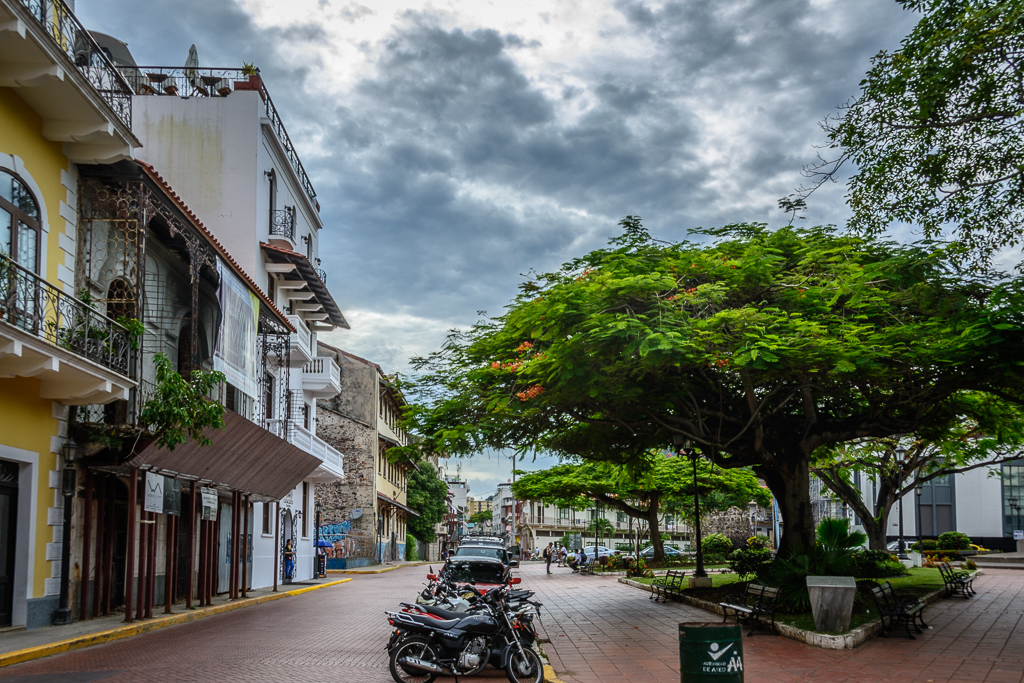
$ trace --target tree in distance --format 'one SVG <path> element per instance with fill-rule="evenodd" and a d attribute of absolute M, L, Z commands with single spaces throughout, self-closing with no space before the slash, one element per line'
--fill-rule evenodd
<path fill-rule="evenodd" d="M 940 433 L 924 433 L 901 438 L 866 439 L 825 450 L 812 468 L 813 473 L 859 516 L 867 534 L 870 549 L 886 550 L 887 521 L 890 511 L 900 498 L 912 493 L 916 487 L 938 478 L 1019 459 L 1024 441 L 1024 415 L 1020 407 L 991 396 L 969 394 L 961 397 L 966 413 Z M 854 481 L 855 471 L 877 480 L 873 505 L 866 505 Z M 902 464 L 896 456 L 896 448 L 902 446 L 906 451 Z"/>
<path fill-rule="evenodd" d="M 829 150 L 804 172 L 815 182 L 780 201 L 780 207 L 794 214 L 806 208 L 806 198 L 823 183 L 837 179 L 841 168 L 849 161 L 857 167 L 849 181 L 847 199 L 852 212 L 849 227 L 870 234 L 883 234 L 893 222 L 919 225 L 926 237 L 936 238 L 949 228 L 955 241 L 949 253 L 955 260 L 984 268 L 1000 248 L 1021 245 L 1024 228 L 1024 0 L 896 0 L 908 10 L 921 13 L 920 21 L 897 50 L 878 52 L 856 98 L 823 122 Z"/>
<path fill-rule="evenodd" d="M 544 500 L 559 506 L 585 510 L 595 501 L 647 523 L 654 548 L 654 561 L 664 561 L 664 546 L 659 527 L 659 515 L 668 509 L 675 510 L 692 519 L 694 485 L 692 464 L 688 459 L 659 452 L 650 452 L 640 468 L 629 468 L 607 462 L 584 461 L 577 464 L 564 463 L 545 470 L 517 473 L 519 477 L 512 487 L 518 499 Z M 703 459 L 698 462 L 698 489 L 702 511 L 707 512 L 738 504 L 744 506 L 752 499 L 767 507 L 770 497 L 751 472 L 744 469 L 725 470 Z M 606 535 L 615 532 L 609 520 L 598 518 L 608 526 L 598 530 Z M 593 522 L 585 528 L 587 533 L 594 535 Z"/>
<path fill-rule="evenodd" d="M 436 537 L 436 525 L 442 521 L 447 510 L 448 485 L 439 477 L 433 465 L 413 454 L 412 461 L 416 466 L 410 470 L 407 485 L 407 505 L 420 515 L 411 517 L 407 520 L 407 529 L 417 540 L 431 543 Z"/>
<path fill-rule="evenodd" d="M 623 464 L 637 477 L 644 475 L 649 449 L 669 449 L 677 438 L 691 438 L 699 454 L 725 469 L 750 468 L 773 491 L 782 515 L 781 550 L 816 542 L 808 483 L 816 451 L 852 441 L 947 429 L 959 419 L 971 392 L 1019 403 L 1024 399 L 1024 299 L 1019 280 L 961 275 L 950 263 L 949 247 L 931 243 L 902 245 L 869 236 L 841 235 L 829 227 L 768 229 L 759 223 L 691 231 L 712 244 L 669 244 L 653 240 L 635 216 L 623 219 L 624 233 L 609 245 L 522 284 L 522 292 L 500 316 L 483 320 L 466 332 L 453 331 L 440 351 L 413 362 L 420 375 L 410 388 L 419 403 L 405 412 L 406 426 L 425 436 L 419 447 L 455 456 L 502 448 Z"/>
<path fill-rule="evenodd" d="M 470 523 L 479 524 L 492 521 L 493 517 L 493 510 L 482 510 L 471 515 L 469 519 Z"/>

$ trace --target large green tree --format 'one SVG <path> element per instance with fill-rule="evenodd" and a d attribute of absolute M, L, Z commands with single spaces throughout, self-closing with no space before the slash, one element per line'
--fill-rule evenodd
<path fill-rule="evenodd" d="M 781 203 L 790 208 L 801 205 L 807 194 L 825 181 L 835 179 L 848 161 L 857 166 L 849 182 L 848 202 L 852 210 L 851 227 L 880 235 L 894 222 L 919 225 L 927 237 L 937 237 L 946 229 L 952 229 L 957 256 L 984 265 L 998 248 L 1022 244 L 1024 226 L 1024 0 L 896 0 L 908 10 L 921 13 L 920 21 L 897 50 L 880 52 L 874 58 L 857 97 L 824 122 L 830 145 L 820 164 L 805 170 L 817 182 Z"/>
<path fill-rule="evenodd" d="M 723 468 L 750 467 L 774 492 L 783 517 L 782 548 L 815 543 L 808 480 L 815 450 L 859 439 L 911 433 L 956 421 L 966 391 L 982 392 L 1019 402 L 1024 398 L 1024 321 L 1020 283 L 964 278 L 949 266 L 947 250 L 935 244 L 902 245 L 871 237 L 840 235 L 825 227 L 769 231 L 764 225 L 744 224 L 695 232 L 713 244 L 654 242 L 635 218 L 626 218 L 624 234 L 610 245 L 529 281 L 504 314 L 450 337 L 442 350 L 416 363 L 422 374 L 415 388 L 422 404 L 407 411 L 408 424 L 426 437 L 422 446 L 454 455 L 476 453 L 488 447 L 547 452 L 622 463 L 641 470 L 649 448 L 670 448 L 676 436 L 692 439 L 701 453 Z"/>
<path fill-rule="evenodd" d="M 435 526 L 442 521 L 447 510 L 447 502 L 448 486 L 438 475 L 437 471 L 430 462 L 413 456 L 412 462 L 415 465 L 409 474 L 407 486 L 407 505 L 418 513 L 419 517 L 412 517 L 407 523 L 407 530 L 418 540 L 430 542 L 436 539 Z"/>
<path fill-rule="evenodd" d="M 985 395 L 965 395 L 962 402 L 965 412 L 945 430 L 929 430 L 904 438 L 868 439 L 828 449 L 815 463 L 812 470 L 835 494 L 855 511 L 866 531 L 871 549 L 885 550 L 887 541 L 887 522 L 890 511 L 900 498 L 912 493 L 914 488 L 937 478 L 995 465 L 1020 458 L 1024 444 L 1024 413 L 1019 406 Z M 861 495 L 866 482 L 858 489 L 854 475 L 858 472 L 876 482 L 870 507 Z M 897 456 L 896 450 L 899 446 L 906 450 L 902 462 Z"/>
<path fill-rule="evenodd" d="M 560 506 L 580 508 L 588 507 L 591 501 L 597 501 L 646 523 L 650 531 L 656 561 L 664 560 L 663 543 L 659 527 L 659 515 L 667 509 L 689 512 L 693 507 L 694 484 L 692 463 L 687 458 L 650 452 L 640 466 L 626 467 L 607 462 L 584 461 L 576 464 L 565 463 L 540 471 L 519 473 L 521 477 L 512 485 L 517 498 L 548 501 Z M 766 507 L 770 497 L 750 472 L 744 469 L 725 470 L 701 458 L 698 462 L 698 492 L 701 505 L 705 512 L 734 504 L 739 500 L 744 507 L 751 499 Z"/>

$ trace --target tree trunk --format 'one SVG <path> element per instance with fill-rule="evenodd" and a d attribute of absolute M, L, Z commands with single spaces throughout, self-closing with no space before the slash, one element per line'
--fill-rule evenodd
<path fill-rule="evenodd" d="M 649 508 L 647 518 L 650 532 L 650 536 L 653 547 L 653 561 L 657 563 L 663 563 L 665 558 L 663 542 L 659 527 L 658 517 L 659 511 L 658 498 L 654 497 Z"/>
<path fill-rule="evenodd" d="M 814 548 L 815 542 L 815 529 L 810 496 L 810 473 L 808 459 L 802 455 L 789 461 L 781 458 L 772 466 L 759 466 L 756 471 L 765 481 L 775 497 L 781 514 L 781 537 L 779 541 L 779 553 L 783 555 L 802 549 Z"/>
<path fill-rule="evenodd" d="M 889 496 L 889 489 L 883 477 L 879 485 L 876 501 L 872 501 L 872 508 L 878 511 L 880 516 L 876 517 L 874 510 L 869 508 L 862 498 L 860 492 L 844 480 L 839 471 L 827 468 L 815 469 L 816 475 L 847 505 L 851 507 L 860 518 L 868 538 L 868 547 L 873 550 L 885 550 L 887 545 L 886 536 L 886 524 L 891 503 L 885 504 Z"/>

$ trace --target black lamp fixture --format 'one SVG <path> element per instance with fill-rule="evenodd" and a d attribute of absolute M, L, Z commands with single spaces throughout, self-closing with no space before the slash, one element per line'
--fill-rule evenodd
<path fill-rule="evenodd" d="M 691 439 L 682 434 L 674 433 L 672 437 L 673 443 L 679 453 L 691 459 L 693 467 L 694 489 L 694 517 L 695 521 L 694 532 L 691 536 L 691 546 L 695 538 L 696 544 L 696 565 L 693 577 L 698 578 L 704 578 L 708 576 L 704 567 L 704 560 L 701 541 L 702 540 L 699 500 L 699 493 L 697 469 L 697 452 Z"/>
<path fill-rule="evenodd" d="M 915 492 L 917 501 L 916 510 L 916 533 L 919 552 L 923 550 L 921 543 L 923 540 L 923 534 L 921 520 L 921 497 L 923 494 L 923 486 L 919 483 L 915 488 Z"/>
<path fill-rule="evenodd" d="M 1014 511 L 1015 530 L 1020 528 L 1020 516 L 1019 512 L 1022 507 L 1018 498 L 1016 497 L 1010 497 L 1006 500 L 1010 506 Z"/>
<path fill-rule="evenodd" d="M 71 529 L 74 497 L 77 489 L 77 471 L 75 465 L 78 455 L 78 445 L 70 435 L 62 448 L 63 463 L 62 480 L 62 494 L 64 498 L 61 558 L 61 579 L 58 608 L 53 614 L 52 621 L 53 625 L 67 625 L 72 623 L 72 612 L 69 605 L 69 597 Z"/>
<path fill-rule="evenodd" d="M 903 497 L 902 488 L 904 477 L 903 470 L 907 449 L 899 444 L 895 450 L 896 460 L 898 464 L 898 475 L 897 492 L 899 501 L 898 512 L 899 537 L 898 546 L 898 558 L 902 560 L 908 559 L 906 552 L 904 539 L 903 516 Z"/>

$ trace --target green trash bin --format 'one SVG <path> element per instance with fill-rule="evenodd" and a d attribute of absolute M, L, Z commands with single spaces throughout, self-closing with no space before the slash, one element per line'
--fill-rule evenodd
<path fill-rule="evenodd" d="M 742 647 L 742 628 L 738 625 L 730 625 L 717 622 L 688 622 L 679 624 L 679 642 L 682 683 L 744 683 Z"/>

